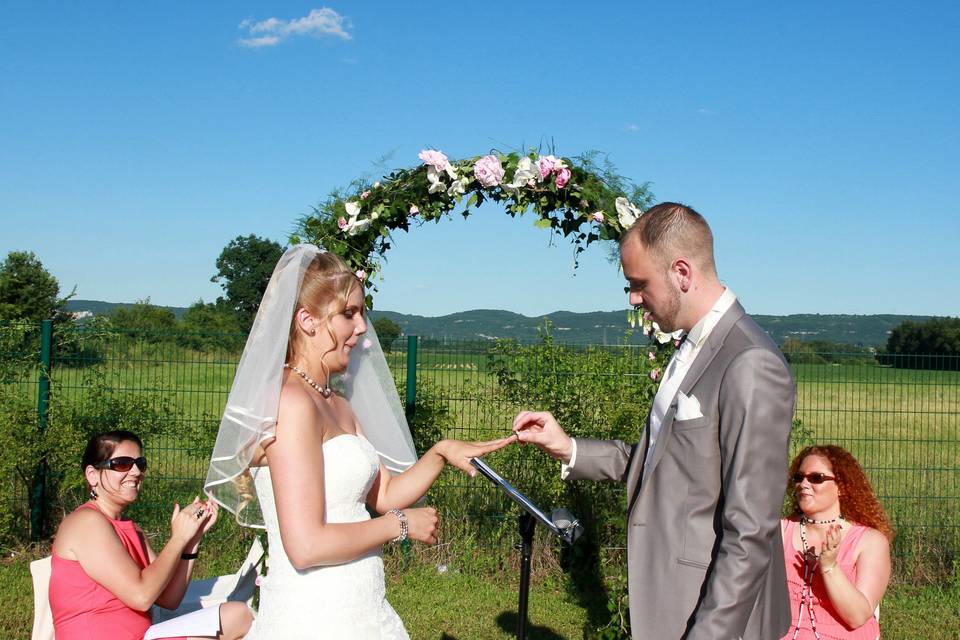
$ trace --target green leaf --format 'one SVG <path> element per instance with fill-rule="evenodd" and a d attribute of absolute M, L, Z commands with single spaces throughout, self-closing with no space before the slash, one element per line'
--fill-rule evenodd
<path fill-rule="evenodd" d="M 541 229 L 548 229 L 552 227 L 552 220 L 548 218 L 544 218 L 537 220 L 534 224 L 534 226 Z"/>

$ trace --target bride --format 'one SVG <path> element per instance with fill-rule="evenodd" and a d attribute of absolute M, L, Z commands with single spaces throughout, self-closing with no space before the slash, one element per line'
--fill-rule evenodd
<path fill-rule="evenodd" d="M 221 424 L 205 484 L 206 493 L 235 514 L 240 525 L 267 528 L 270 555 L 268 572 L 262 581 L 259 612 L 247 639 L 344 638 L 408 639 L 400 619 L 386 600 L 381 545 L 409 538 L 430 544 L 436 543 L 437 515 L 431 507 L 410 507 L 423 496 L 448 462 L 473 475 L 469 460 L 506 446 L 511 438 L 476 444 L 443 439 L 417 460 L 392 378 L 365 316 L 363 286 L 340 258 L 308 244 L 289 248 L 275 268 L 241 358 Z"/>

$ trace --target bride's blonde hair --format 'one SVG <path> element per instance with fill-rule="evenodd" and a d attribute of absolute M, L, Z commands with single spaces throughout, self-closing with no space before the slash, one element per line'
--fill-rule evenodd
<path fill-rule="evenodd" d="M 334 344 L 332 351 L 340 346 L 331 323 L 331 318 L 346 308 L 350 294 L 360 283 L 356 276 L 339 256 L 328 252 L 321 252 L 310 264 L 305 271 L 290 326 L 286 357 L 286 362 L 291 362 L 302 350 L 304 337 L 296 322 L 296 312 L 302 307 L 316 317 L 324 316 L 326 329 Z M 325 365 L 321 362 L 325 375 L 329 375 Z"/>

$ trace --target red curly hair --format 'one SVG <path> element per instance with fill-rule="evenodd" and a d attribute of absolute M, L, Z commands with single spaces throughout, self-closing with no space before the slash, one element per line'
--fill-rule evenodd
<path fill-rule="evenodd" d="M 794 459 L 789 468 L 787 492 L 790 498 L 790 504 L 795 515 L 802 515 L 796 500 L 795 485 L 792 479 L 805 459 L 812 454 L 827 459 L 837 480 L 841 512 L 845 519 L 876 529 L 891 541 L 895 538 L 891 522 L 875 494 L 869 481 L 860 464 L 852 454 L 842 447 L 835 445 L 815 445 L 804 448 Z"/>

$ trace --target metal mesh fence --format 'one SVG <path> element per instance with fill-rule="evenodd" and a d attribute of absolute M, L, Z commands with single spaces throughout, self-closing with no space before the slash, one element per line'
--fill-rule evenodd
<path fill-rule="evenodd" d="M 173 500 L 187 500 L 200 493 L 207 462 L 238 359 L 242 336 L 126 332 L 111 328 L 64 325 L 55 329 L 49 367 L 39 364 L 39 329 L 30 325 L 0 326 L 0 433 L 26 441 L 38 439 L 39 381 L 44 370 L 50 378 L 48 431 L 80 442 L 63 441 L 49 457 L 51 482 L 77 481 L 82 440 L 92 432 L 124 427 L 143 434 L 151 465 L 149 482 L 138 507 L 138 520 L 164 519 Z M 960 367 L 957 357 L 875 357 L 863 354 L 805 354 L 787 354 L 796 376 L 798 393 L 794 449 L 809 443 L 834 443 L 846 447 L 861 461 L 903 539 L 898 550 L 955 555 L 960 519 Z M 645 348 L 634 346 L 607 347 L 563 345 L 541 350 L 518 344 L 459 343 L 438 345 L 421 342 L 416 354 L 416 411 L 427 419 L 415 435 L 421 445 L 438 437 L 478 440 L 507 434 L 513 417 L 520 408 L 547 407 L 564 415 L 577 435 L 638 434 L 655 386 L 649 372 L 657 364 Z M 499 519 L 514 511 L 490 485 L 447 470 L 428 499 L 453 517 Z M 559 466 L 531 448 L 512 448 L 494 455 L 492 462 L 520 488 L 551 506 L 571 498 L 553 482 Z M 1 469 L 9 530 L 28 532 L 30 492 L 36 460 L 7 460 Z M 399 340 L 388 357 L 403 399 L 409 365 L 406 344 Z M 613 486 L 580 497 L 585 505 L 602 500 L 622 506 L 622 488 Z M 51 520 L 83 498 L 75 487 L 61 492 Z M 600 521 L 602 542 L 619 547 L 621 530 Z"/>

